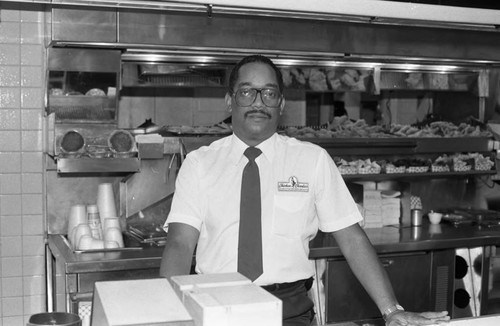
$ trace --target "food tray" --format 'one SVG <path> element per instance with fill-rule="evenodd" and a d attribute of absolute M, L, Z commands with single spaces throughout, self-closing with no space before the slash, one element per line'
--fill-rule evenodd
<path fill-rule="evenodd" d="M 432 165 L 431 167 L 431 171 L 434 172 L 450 172 L 450 170 L 449 166 Z"/>
<path fill-rule="evenodd" d="M 428 171 L 429 169 L 429 167 L 427 166 L 410 166 L 412 167 L 407 167 L 406 172 L 411 173 L 424 173 Z"/>
<path fill-rule="evenodd" d="M 402 166 L 398 167 L 386 167 L 386 173 L 389 174 L 405 173 L 406 172 L 406 168 L 405 166 Z"/>
<path fill-rule="evenodd" d="M 462 166 L 454 165 L 453 167 L 453 171 L 458 172 L 464 172 L 469 171 L 473 168 L 472 167 L 471 165 L 466 165 Z"/>
<path fill-rule="evenodd" d="M 358 168 L 358 173 L 361 174 L 379 174 L 381 172 L 381 168 L 372 167 L 369 167 L 365 168 Z"/>
<path fill-rule="evenodd" d="M 339 166 L 338 168 L 340 172 L 342 175 L 351 174 L 357 174 L 358 172 L 356 167 L 350 166 Z"/>

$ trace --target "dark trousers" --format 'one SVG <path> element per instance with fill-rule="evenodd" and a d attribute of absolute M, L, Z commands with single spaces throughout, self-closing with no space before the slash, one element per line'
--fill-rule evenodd
<path fill-rule="evenodd" d="M 282 300 L 283 310 L 283 326 L 309 326 L 314 318 L 314 304 L 307 294 L 308 290 L 311 288 L 313 281 L 312 277 L 311 279 L 297 281 L 292 283 L 284 283 L 268 285 L 262 287 L 267 291 Z"/>

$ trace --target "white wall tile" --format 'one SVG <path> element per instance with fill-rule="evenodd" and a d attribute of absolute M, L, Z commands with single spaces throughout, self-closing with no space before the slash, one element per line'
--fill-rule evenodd
<path fill-rule="evenodd" d="M 21 192 L 21 175 L 17 174 L 0 174 L 0 195 L 9 194 L 20 194 Z"/>
<path fill-rule="evenodd" d="M 21 215 L 22 213 L 22 198 L 20 194 L 9 194 L 7 195 L 0 195 L 0 197 L 2 201 L 2 207 L 0 207 L 0 215 Z"/>
<path fill-rule="evenodd" d="M 4 215 L 0 216 L 0 236 L 21 236 L 23 231 L 22 224 L 23 221 L 21 216 L 2 216 Z"/>
<path fill-rule="evenodd" d="M 21 32 L 20 34 L 21 40 L 20 40 L 22 44 L 41 44 L 43 41 L 43 33 L 44 33 L 42 24 L 25 22 L 27 23 L 25 23 L 21 24 Z"/>
<path fill-rule="evenodd" d="M 22 159 L 21 163 L 22 167 L 22 172 L 31 173 L 42 172 L 42 161 L 43 155 L 40 151 L 39 153 L 22 153 Z"/>
<path fill-rule="evenodd" d="M 39 109 L 30 109 L 32 110 L 25 109 L 21 110 L 21 128 L 24 130 L 30 129 L 31 130 L 40 130 L 42 129 L 43 119 L 43 115 L 42 111 L 38 108 Z"/>
<path fill-rule="evenodd" d="M 24 299 L 24 314 L 28 316 L 30 316 L 34 314 L 46 312 L 45 297 L 44 295 L 34 295 L 32 296 L 26 296 L 22 299 Z M 60 311 L 62 310 L 57 310 Z"/>
<path fill-rule="evenodd" d="M 4 151 L 20 151 L 21 149 L 21 132 L 19 131 L 0 131 L 0 149 Z"/>
<path fill-rule="evenodd" d="M 21 91 L 19 88 L 15 87 L 0 87 L 0 109 L 17 109 L 21 108 Z"/>
<path fill-rule="evenodd" d="M 3 22 L 19 22 L 21 17 L 21 14 L 19 10 L 11 9 L 5 9 L 2 8 L 1 12 L 0 10 L 0 20 Z"/>
<path fill-rule="evenodd" d="M 22 197 L 22 212 L 23 214 L 34 215 L 39 215 L 43 214 L 43 198 L 42 194 L 23 194 Z"/>
<path fill-rule="evenodd" d="M 31 84 L 29 88 L 23 88 L 21 91 L 21 107 L 24 109 L 28 109 L 39 108 L 43 107 L 44 95 L 42 89 L 38 88 L 33 88 Z M 38 78 L 32 78 L 32 80 L 28 80 L 32 77 L 28 77 L 27 83 L 38 83 L 42 81 L 35 80 Z"/>
<path fill-rule="evenodd" d="M 24 295 L 27 296 L 43 295 L 46 293 L 45 284 L 45 277 L 43 276 L 38 275 L 36 276 L 29 276 L 23 277 L 23 287 Z"/>
<path fill-rule="evenodd" d="M 1 257 L 17 257 L 22 255 L 22 240 L 21 236 L 10 236 L 8 237 L 1 237 L 0 240 L 0 251 Z"/>
<path fill-rule="evenodd" d="M 19 276 L 23 274 L 22 269 L 22 259 L 19 255 L 18 257 L 2 257 L 1 260 L 1 267 L 2 277 L 14 277 Z"/>
<path fill-rule="evenodd" d="M 0 44 L 0 65 L 20 65 L 21 50 L 20 46 L 16 44 Z"/>
<path fill-rule="evenodd" d="M 45 260 L 44 256 L 25 256 L 27 257 L 23 257 L 23 276 L 27 276 L 44 275 L 45 269 Z"/>
<path fill-rule="evenodd" d="M 36 130 L 38 131 L 22 131 L 21 136 L 21 147 L 22 151 L 42 151 L 42 143 L 43 139 L 41 130 Z"/>
<path fill-rule="evenodd" d="M 0 25 L 0 43 L 8 43 L 19 44 L 20 40 L 20 30 L 21 28 L 19 23 L 13 22 L 3 21 Z"/>
<path fill-rule="evenodd" d="M 2 311 L 3 317 L 15 316 L 19 316 L 23 314 L 23 301 L 22 297 L 14 297 L 10 298 L 3 298 L 2 301 Z"/>
<path fill-rule="evenodd" d="M 33 6 L 31 6 L 31 10 L 24 10 L 20 12 L 20 21 L 23 22 L 43 22 L 44 13 L 44 9 L 42 5 L 38 5 L 38 8 Z"/>
<path fill-rule="evenodd" d="M 0 86 L 14 87 L 18 87 L 21 85 L 20 80 L 20 68 L 17 66 L 0 66 Z"/>
<path fill-rule="evenodd" d="M 26 215 L 25 213 L 22 217 L 22 234 L 25 235 L 43 235 L 44 233 L 44 227 L 43 216 L 41 215 Z"/>
<path fill-rule="evenodd" d="M 31 236 L 23 236 L 22 239 L 22 255 L 25 256 L 40 256 L 44 255 L 45 249 L 45 243 L 42 235 L 35 235 Z"/>
<path fill-rule="evenodd" d="M 23 173 L 21 176 L 21 189 L 23 194 L 41 194 L 43 191 L 43 177 L 42 173 Z M 1 183 L 0 186 L 1 188 Z"/>
<path fill-rule="evenodd" d="M 21 66 L 21 77 L 20 79 L 22 87 L 41 87 L 43 78 L 42 75 L 42 71 L 41 67 L 35 66 L 34 67 L 30 66 Z M 33 90 L 40 98 L 40 89 L 33 89 Z M 23 107 L 28 107 L 24 105 L 24 88 L 23 91 Z"/>
<path fill-rule="evenodd" d="M 20 173 L 21 171 L 21 153 L 19 152 L 7 152 L 3 153 L 0 148 L 0 173 Z M 37 171 L 35 172 L 39 172 L 41 171 Z"/>
<path fill-rule="evenodd" d="M 6 317 L 2 318 L 2 326 L 22 326 L 26 325 L 25 321 L 23 320 L 26 319 L 22 316 L 14 316 L 10 317 Z"/>
<path fill-rule="evenodd" d="M 6 278 L 2 278 L 1 284 L 2 288 L 2 295 L 4 298 L 9 297 L 19 297 L 23 295 L 23 278 L 21 277 L 4 277 Z"/>
<path fill-rule="evenodd" d="M 39 66 L 42 67 L 43 65 L 43 47 L 40 45 L 26 44 L 24 44 L 20 46 L 20 61 L 21 65 Z"/>

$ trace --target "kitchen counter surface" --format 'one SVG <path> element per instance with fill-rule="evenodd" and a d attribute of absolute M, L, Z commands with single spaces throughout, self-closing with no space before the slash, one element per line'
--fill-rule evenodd
<path fill-rule="evenodd" d="M 500 227 L 485 227 L 469 225 L 456 227 L 450 224 L 424 225 L 420 227 L 404 227 L 388 226 L 380 228 L 364 229 L 379 254 L 403 252 L 410 252 L 457 248 L 469 248 L 481 246 L 500 246 Z M 136 269 L 159 268 L 163 249 L 157 246 L 134 248 L 128 248 L 118 251 L 91 252 L 75 253 L 68 245 L 68 243 L 63 235 L 48 235 L 48 242 L 49 248 L 54 258 L 64 263 L 64 273 L 76 273 Z M 310 257 L 314 259 L 341 257 L 342 255 L 333 237 L 320 232 L 310 245 Z"/>
<path fill-rule="evenodd" d="M 365 232 L 379 254 L 389 253 L 423 251 L 436 250 L 454 248 L 469 248 L 483 246 L 496 246 L 500 245 L 500 226 L 461 225 L 455 226 L 447 223 L 443 223 L 435 225 L 425 223 L 420 227 L 402 226 L 388 226 L 380 228 L 365 229 Z M 315 259 L 333 257 L 339 257 L 342 255 L 333 237 L 320 232 L 310 243 L 310 257 Z"/>

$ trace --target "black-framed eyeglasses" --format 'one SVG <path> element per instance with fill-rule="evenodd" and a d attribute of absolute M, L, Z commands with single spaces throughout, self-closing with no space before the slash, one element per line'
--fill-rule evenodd
<path fill-rule="evenodd" d="M 255 101 L 258 93 L 260 93 L 260 96 L 262 103 L 268 107 L 275 108 L 280 106 L 282 99 L 282 94 L 278 89 L 274 88 L 241 88 L 237 89 L 234 95 L 235 100 L 238 106 L 245 107 L 251 106 Z"/>

